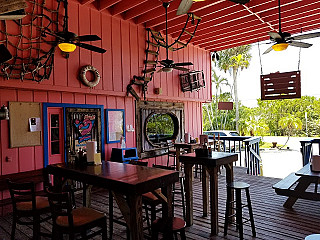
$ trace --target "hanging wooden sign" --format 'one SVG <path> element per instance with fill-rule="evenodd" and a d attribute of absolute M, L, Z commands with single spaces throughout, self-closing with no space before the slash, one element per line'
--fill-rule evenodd
<path fill-rule="evenodd" d="M 219 102 L 218 105 L 218 109 L 221 110 L 232 110 L 233 108 L 233 102 Z"/>
<path fill-rule="evenodd" d="M 286 72 L 282 73 L 278 72 L 260 76 L 261 84 L 261 100 L 267 100 L 284 99 L 301 98 L 301 71 L 293 71 L 291 72 Z"/>

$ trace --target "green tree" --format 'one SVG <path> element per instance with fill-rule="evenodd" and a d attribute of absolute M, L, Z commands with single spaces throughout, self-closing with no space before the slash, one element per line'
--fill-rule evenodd
<path fill-rule="evenodd" d="M 302 122 L 299 118 L 295 117 L 290 114 L 286 115 L 288 116 L 283 117 L 279 120 L 279 124 L 282 129 L 285 129 L 288 135 L 288 137 L 286 143 L 283 145 L 286 145 L 289 140 L 289 139 L 292 134 L 294 130 L 301 130 L 302 128 Z"/>
<path fill-rule="evenodd" d="M 244 45 L 237 47 L 233 48 L 224 50 L 219 52 L 220 58 L 220 59 L 217 64 L 218 68 L 221 70 L 225 71 L 225 73 L 228 69 L 232 75 L 233 79 L 233 89 L 235 101 L 236 119 L 235 117 L 236 126 L 236 130 L 239 131 L 239 105 L 237 79 L 239 72 L 245 68 L 248 68 L 252 55 L 250 54 L 251 46 L 252 45 Z"/>

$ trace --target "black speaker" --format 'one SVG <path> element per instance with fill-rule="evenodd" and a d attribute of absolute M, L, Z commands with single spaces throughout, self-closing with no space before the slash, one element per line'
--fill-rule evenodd
<path fill-rule="evenodd" d="M 0 47 L 0 64 L 10 60 L 12 57 L 12 56 L 4 44 L 1 44 Z"/>

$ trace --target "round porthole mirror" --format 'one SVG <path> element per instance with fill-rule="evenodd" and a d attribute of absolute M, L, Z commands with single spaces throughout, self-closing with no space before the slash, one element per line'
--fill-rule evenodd
<path fill-rule="evenodd" d="M 145 134 L 147 139 L 150 144 L 154 146 L 158 146 L 164 144 L 169 140 L 176 139 L 177 136 L 179 131 L 179 122 L 177 116 L 172 113 L 152 113 L 147 117 L 145 127 Z"/>

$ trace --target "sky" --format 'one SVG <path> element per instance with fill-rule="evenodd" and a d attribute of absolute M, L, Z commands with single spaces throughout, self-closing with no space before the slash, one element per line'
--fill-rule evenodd
<path fill-rule="evenodd" d="M 319 62 L 320 50 L 320 37 L 316 38 L 304 40 L 303 41 L 314 45 L 306 49 L 301 49 L 300 69 L 301 73 L 301 90 L 302 96 L 314 96 L 320 98 L 320 66 Z M 261 97 L 260 82 L 261 68 L 259 54 L 258 44 L 254 44 L 251 51 L 252 57 L 249 68 L 240 72 L 238 79 L 238 96 L 242 104 L 248 107 L 253 107 L 257 106 L 257 99 Z M 299 51 L 300 48 L 289 46 L 286 50 L 279 52 L 271 51 L 269 54 L 261 55 L 271 44 L 259 43 L 260 47 L 263 74 L 267 74 L 277 72 L 285 72 L 298 71 Z M 219 72 L 219 75 L 227 78 L 232 85 L 232 77 L 229 73 Z"/>

